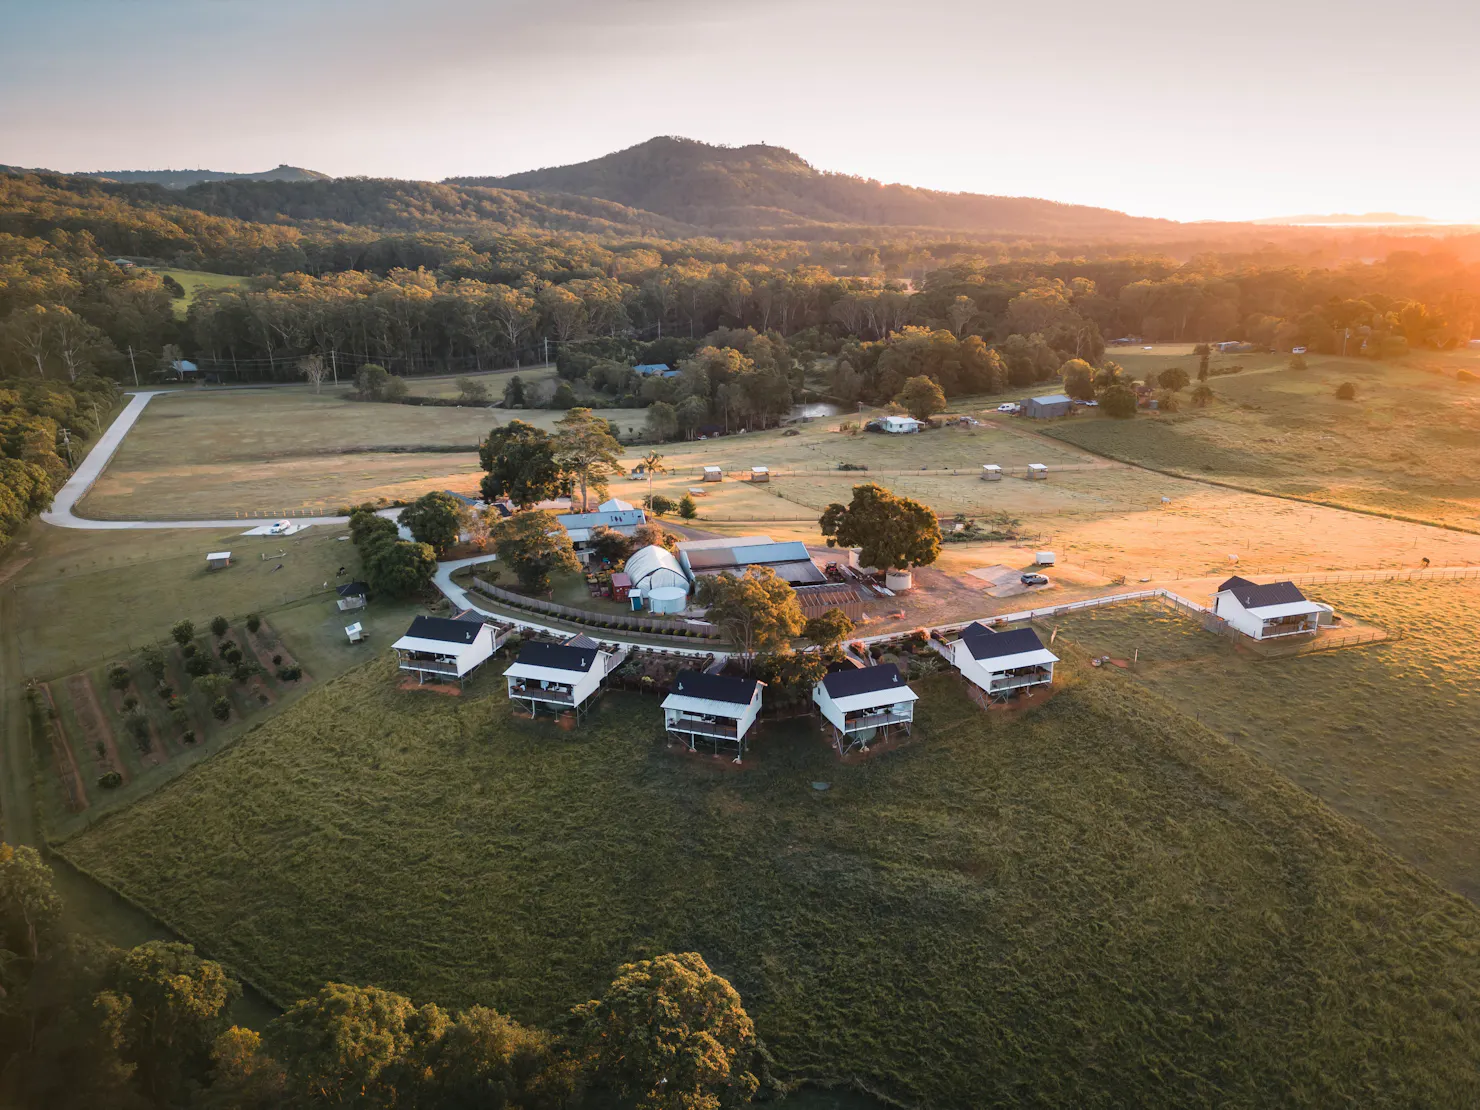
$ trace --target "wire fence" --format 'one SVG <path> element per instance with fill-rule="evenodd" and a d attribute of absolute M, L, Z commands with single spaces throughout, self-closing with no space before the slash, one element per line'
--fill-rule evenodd
<path fill-rule="evenodd" d="M 675 621 L 596 612 L 532 598 L 503 589 L 477 576 L 472 576 L 473 587 L 491 599 L 516 607 L 563 618 L 588 625 L 595 624 L 629 631 L 710 639 L 721 639 L 721 633 L 714 625 L 703 622 Z"/>

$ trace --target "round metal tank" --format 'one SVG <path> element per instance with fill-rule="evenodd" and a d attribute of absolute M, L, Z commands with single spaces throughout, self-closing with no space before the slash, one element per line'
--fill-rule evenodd
<path fill-rule="evenodd" d="M 653 614 L 673 614 L 682 612 L 687 604 L 687 591 L 677 586 L 660 586 L 649 590 L 646 595 L 649 609 Z"/>
<path fill-rule="evenodd" d="M 908 570 L 897 570 L 891 569 L 886 572 L 885 584 L 888 589 L 897 592 L 910 590 L 913 586 L 912 572 Z"/>

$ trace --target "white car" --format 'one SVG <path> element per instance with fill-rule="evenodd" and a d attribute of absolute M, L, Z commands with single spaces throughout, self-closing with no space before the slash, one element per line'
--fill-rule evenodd
<path fill-rule="evenodd" d="M 286 519 L 281 519 L 272 523 L 267 530 L 267 535 L 278 535 L 291 534 L 293 527 L 292 523 Z"/>
<path fill-rule="evenodd" d="M 1021 405 L 1014 403 L 1005 403 L 998 406 L 997 411 L 1001 413 L 1012 414 L 1018 414 L 1021 410 Z"/>

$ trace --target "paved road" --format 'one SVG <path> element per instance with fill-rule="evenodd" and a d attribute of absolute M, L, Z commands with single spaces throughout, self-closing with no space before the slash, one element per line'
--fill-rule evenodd
<path fill-rule="evenodd" d="M 77 516 L 74 510 L 77 504 L 95 482 L 117 451 L 123 440 L 152 398 L 170 390 L 134 393 L 120 414 L 102 435 L 79 467 L 54 498 L 52 507 L 40 515 L 44 523 L 70 529 L 129 531 L 192 528 L 220 529 L 252 526 L 240 518 L 213 520 L 138 520 L 120 521 L 91 519 Z M 343 525 L 349 518 L 341 516 L 294 517 L 294 523 L 306 526 L 314 524 Z"/>

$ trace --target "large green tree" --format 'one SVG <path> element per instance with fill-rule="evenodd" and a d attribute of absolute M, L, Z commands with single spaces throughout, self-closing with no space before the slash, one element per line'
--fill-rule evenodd
<path fill-rule="evenodd" d="M 1095 391 L 1094 380 L 1094 368 L 1083 359 L 1074 358 L 1067 361 L 1060 367 L 1060 375 L 1063 381 L 1065 393 L 1072 399 L 1081 400 L 1093 400 Z"/>
<path fill-rule="evenodd" d="M 852 501 L 847 506 L 837 503 L 829 505 L 819 521 L 823 535 L 835 540 L 839 546 L 860 548 L 860 560 L 863 565 L 879 568 L 905 569 L 934 563 L 940 552 L 941 534 L 936 514 L 927 506 L 873 483 L 854 486 Z"/>
<path fill-rule="evenodd" d="M 946 397 L 940 385 L 930 377 L 922 375 L 908 378 L 895 398 L 896 402 L 902 406 L 918 420 L 925 420 L 946 408 Z"/>
<path fill-rule="evenodd" d="M 499 560 L 513 572 L 524 590 L 531 593 L 541 594 L 549 591 L 552 575 L 559 572 L 572 573 L 579 571 L 580 564 L 568 534 L 551 513 L 538 510 L 525 510 L 514 514 L 499 525 L 493 536 Z"/>
<path fill-rule="evenodd" d="M 603 996 L 575 1008 L 581 1044 L 594 1078 L 643 1110 L 719 1110 L 749 1102 L 760 1084 L 751 1070 L 758 1045 L 754 1027 L 731 983 L 712 971 L 699 953 L 668 954 L 625 966 Z"/>
<path fill-rule="evenodd" d="M 526 507 L 564 494 L 569 489 L 569 480 L 555 453 L 555 441 L 547 432 L 523 421 L 513 420 L 503 427 L 495 428 L 480 446 L 480 463 L 487 473 L 481 483 L 481 494 L 489 502 L 507 497 L 515 506 Z"/>
<path fill-rule="evenodd" d="M 465 514 L 463 505 L 458 499 L 443 491 L 433 491 L 424 495 L 403 510 L 399 519 L 400 525 L 409 529 L 414 539 L 431 547 L 439 557 L 445 555 L 456 544 L 463 525 Z"/>
<path fill-rule="evenodd" d="M 422 1069 L 414 1090 L 403 1092 L 412 1104 L 446 1110 L 559 1110 L 567 1105 L 575 1087 L 575 1063 L 559 1055 L 550 1036 L 524 1026 L 495 1010 L 477 1006 L 459 1014 L 427 1047 L 421 1058 Z"/>
<path fill-rule="evenodd" d="M 436 570 L 436 554 L 428 544 L 395 540 L 376 544 L 363 554 L 366 582 L 373 594 L 393 598 L 409 597 L 426 590 Z"/>
<path fill-rule="evenodd" d="M 758 652 L 783 650 L 802 631 L 805 621 L 794 589 L 769 567 L 751 567 L 741 576 L 730 573 L 700 577 L 696 599 L 707 608 L 707 619 L 718 627 L 741 651 L 748 667 Z"/>
<path fill-rule="evenodd" d="M 555 457 L 562 469 L 580 485 L 580 511 L 586 511 L 588 484 L 604 492 L 607 478 L 619 472 L 618 461 L 622 452 L 621 446 L 612 435 L 609 421 L 595 415 L 589 408 L 571 408 L 556 424 L 557 430 L 554 447 Z"/>

